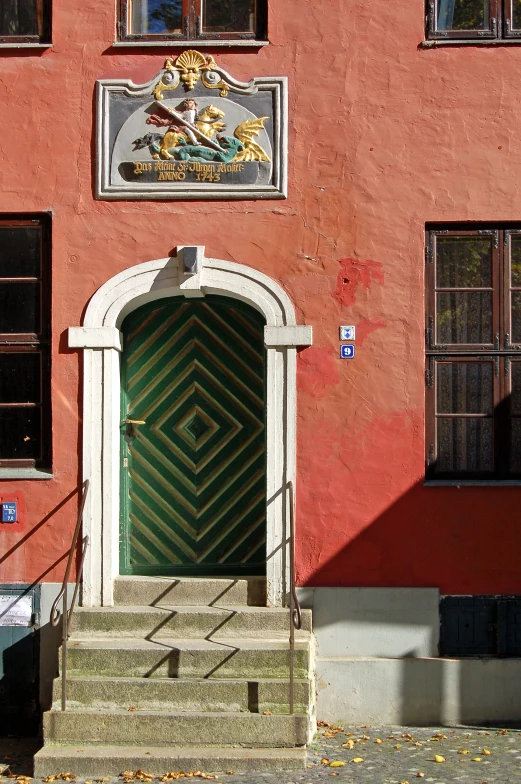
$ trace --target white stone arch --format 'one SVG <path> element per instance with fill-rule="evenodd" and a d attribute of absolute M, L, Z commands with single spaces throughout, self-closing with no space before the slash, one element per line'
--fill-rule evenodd
<path fill-rule="evenodd" d="M 87 307 L 83 327 L 69 327 L 69 346 L 83 349 L 83 479 L 90 479 L 90 488 L 84 512 L 83 530 L 90 540 L 84 567 L 82 601 L 84 606 L 109 606 L 113 604 L 114 578 L 119 574 L 120 432 L 120 369 L 119 354 L 122 349 L 122 337 L 119 328 L 126 315 L 148 301 L 172 296 L 199 297 L 214 293 L 241 300 L 251 305 L 265 317 L 266 375 L 267 553 L 268 605 L 279 606 L 285 603 L 288 575 L 287 482 L 295 479 L 296 427 L 296 346 L 311 345 L 311 327 L 296 325 L 293 305 L 284 290 L 268 276 L 241 264 L 205 257 L 203 246 L 190 246 L 190 252 L 197 257 L 197 270 L 194 275 L 184 272 L 184 246 L 179 246 L 175 257 L 146 262 L 127 269 L 108 280 L 93 296 Z"/>

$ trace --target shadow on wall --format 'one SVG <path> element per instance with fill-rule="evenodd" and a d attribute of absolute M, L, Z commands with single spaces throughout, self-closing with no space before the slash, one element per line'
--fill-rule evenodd
<path fill-rule="evenodd" d="M 521 594 L 519 515 L 520 487 L 425 486 L 423 481 L 415 484 L 306 579 L 315 589 L 299 588 L 305 606 L 313 606 L 313 623 L 318 643 L 317 682 L 317 709 L 319 718 L 369 724 L 381 723 L 421 725 L 452 724 L 519 724 L 521 713 L 521 658 L 438 658 L 439 614 L 439 594 Z M 296 535 L 302 555 L 298 560 L 305 564 L 307 546 L 313 552 L 312 528 L 296 519 L 303 536 Z M 348 528 L 349 518 L 361 519 L 351 500 L 346 498 L 344 529 Z M 376 476 L 374 498 L 389 491 Z M 334 541 L 335 530 L 329 525 L 329 542 Z"/>

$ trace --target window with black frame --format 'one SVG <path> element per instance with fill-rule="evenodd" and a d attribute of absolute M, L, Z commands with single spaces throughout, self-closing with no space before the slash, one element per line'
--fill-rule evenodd
<path fill-rule="evenodd" d="M 427 32 L 428 38 L 441 40 L 445 39 L 468 40 L 474 39 L 483 40 L 507 40 L 513 38 L 521 38 L 521 0 L 429 0 L 427 11 Z"/>
<path fill-rule="evenodd" d="M 0 0 L 0 44 L 18 43 L 35 44 L 49 44 L 51 40 L 51 0 Z"/>
<path fill-rule="evenodd" d="M 427 477 L 439 479 L 521 479 L 521 226 L 477 229 L 429 229 L 426 253 L 427 310 L 426 333 L 427 356 L 426 377 L 426 415 Z"/>
<path fill-rule="evenodd" d="M 266 40 L 266 0 L 120 0 L 119 39 L 123 41 L 148 40 L 152 41 L 173 40 L 195 40 L 199 41 L 210 40 L 231 41 Z"/>
<path fill-rule="evenodd" d="M 0 467 L 51 467 L 50 379 L 50 292 L 49 285 L 50 223 L 46 217 L 0 218 Z"/>

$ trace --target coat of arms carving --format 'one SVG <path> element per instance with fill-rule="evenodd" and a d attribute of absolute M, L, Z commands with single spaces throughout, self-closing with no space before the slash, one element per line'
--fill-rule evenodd
<path fill-rule="evenodd" d="M 122 80 L 102 80 L 98 82 L 98 132 L 97 197 L 101 199 L 265 199 L 286 197 L 287 109 L 287 81 L 285 77 L 257 77 L 246 83 L 237 81 L 217 65 L 213 57 L 188 49 L 177 57 L 167 58 L 163 71 L 146 85 L 138 85 Z"/>

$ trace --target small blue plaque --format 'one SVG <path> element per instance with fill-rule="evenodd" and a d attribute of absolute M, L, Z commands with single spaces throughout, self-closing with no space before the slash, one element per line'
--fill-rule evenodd
<path fill-rule="evenodd" d="M 355 345 L 340 345 L 340 358 L 350 359 L 354 358 L 355 354 Z"/>
<path fill-rule="evenodd" d="M 1 504 L 2 510 L 2 523 L 8 523 L 17 522 L 17 506 L 16 502 L 5 502 Z"/>

